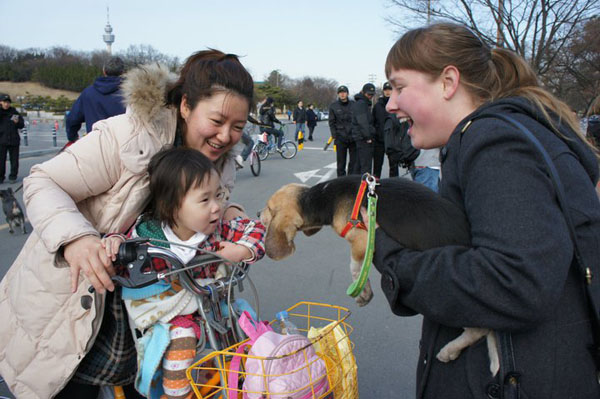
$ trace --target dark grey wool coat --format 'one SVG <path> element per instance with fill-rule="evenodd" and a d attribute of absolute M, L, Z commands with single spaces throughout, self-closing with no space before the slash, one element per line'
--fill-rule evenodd
<path fill-rule="evenodd" d="M 596 380 L 594 363 L 588 350 L 592 336 L 582 279 L 573 260 L 573 246 L 544 163 L 534 146 L 514 127 L 497 119 L 477 119 L 461 134 L 466 123 L 480 113 L 506 113 L 526 126 L 539 139 L 554 161 L 564 187 L 585 262 L 597 267 L 600 260 L 600 205 L 594 187 L 598 179 L 598 164 L 593 153 L 564 126 L 559 128 L 569 139 L 561 139 L 550 131 L 547 124 L 533 106 L 523 98 L 508 98 L 482 106 L 459 124 L 442 150 L 441 195 L 464 209 L 471 226 L 472 247 L 449 246 L 422 251 L 404 249 L 381 230 L 377 231 L 374 264 L 382 274 L 382 287 L 394 312 L 403 316 L 416 312 L 424 316 L 417 373 L 417 398 L 513 398 L 507 380 L 518 381 L 519 398 L 540 399 L 600 399 L 600 386 Z M 434 358 L 440 348 L 462 332 L 462 327 L 484 327 L 511 334 L 515 379 L 494 377 L 490 374 L 487 348 L 485 338 L 463 351 L 457 360 L 444 364 Z"/>

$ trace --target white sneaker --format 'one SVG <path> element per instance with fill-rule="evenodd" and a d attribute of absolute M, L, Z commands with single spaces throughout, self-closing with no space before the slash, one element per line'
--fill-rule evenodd
<path fill-rule="evenodd" d="M 238 168 L 243 168 L 243 159 L 241 155 L 237 155 L 235 158 L 235 161 Z"/>

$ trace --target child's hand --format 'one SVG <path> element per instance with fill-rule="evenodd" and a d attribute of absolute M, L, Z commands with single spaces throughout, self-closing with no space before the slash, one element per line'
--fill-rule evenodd
<path fill-rule="evenodd" d="M 224 241 L 220 243 L 220 249 L 216 253 L 221 256 L 226 258 L 236 263 L 246 259 L 249 259 L 253 257 L 252 252 L 247 247 L 230 242 Z"/>
<path fill-rule="evenodd" d="M 116 256 L 119 251 L 120 244 L 126 240 L 120 235 L 114 235 L 102 238 L 101 243 L 102 247 L 105 249 L 106 255 L 112 262 L 116 261 Z"/>

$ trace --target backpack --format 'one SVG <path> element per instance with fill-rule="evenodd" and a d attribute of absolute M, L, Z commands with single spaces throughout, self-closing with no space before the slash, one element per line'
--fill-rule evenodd
<path fill-rule="evenodd" d="M 244 399 L 259 399 L 265 397 L 267 391 L 271 399 L 307 399 L 320 397 L 329 390 L 326 367 L 324 362 L 316 353 L 310 341 L 302 335 L 284 335 L 274 332 L 267 322 L 257 322 L 245 311 L 238 321 L 240 326 L 249 337 L 248 341 L 238 347 L 236 353 L 241 354 L 247 346 L 251 346 L 245 365 L 245 378 L 242 391 Z M 230 363 L 228 379 L 228 397 L 237 397 L 238 378 L 241 356 L 234 355 Z"/>
<path fill-rule="evenodd" d="M 390 115 L 386 120 L 384 126 L 384 134 L 385 150 L 389 158 L 397 162 L 406 168 L 419 156 L 420 150 L 416 149 L 412 146 L 410 138 L 407 133 L 408 127 L 406 123 L 401 124 L 395 115 Z"/>

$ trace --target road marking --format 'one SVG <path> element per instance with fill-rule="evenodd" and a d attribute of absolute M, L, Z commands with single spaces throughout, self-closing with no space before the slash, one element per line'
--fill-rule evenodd
<path fill-rule="evenodd" d="M 337 167 L 336 163 L 332 163 L 320 169 L 311 170 L 303 172 L 299 172 L 294 174 L 302 183 L 306 183 L 309 179 L 314 178 L 320 178 L 317 184 L 324 182 L 332 178 L 336 171 Z M 322 169 L 326 170 L 324 174 L 318 174 Z"/>
<path fill-rule="evenodd" d="M 301 172 L 300 172 L 293 174 L 303 183 L 304 183 L 309 179 L 313 177 L 322 177 L 321 175 L 317 175 L 317 173 L 321 169 L 317 169 L 309 171 Z"/>

